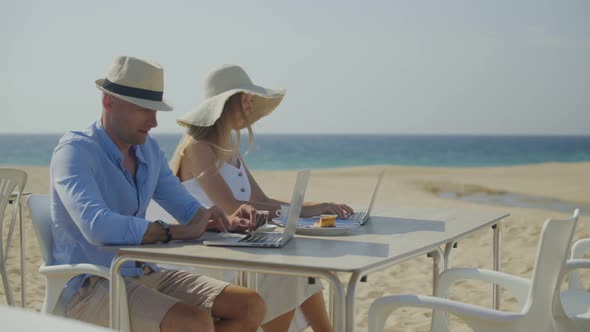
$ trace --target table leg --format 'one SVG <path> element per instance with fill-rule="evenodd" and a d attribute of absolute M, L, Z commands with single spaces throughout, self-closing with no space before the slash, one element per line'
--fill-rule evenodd
<path fill-rule="evenodd" d="M 130 260 L 130 258 L 122 256 L 115 256 L 112 262 L 110 270 L 111 271 L 110 290 L 110 295 L 109 299 L 110 305 L 110 325 L 111 329 L 120 331 L 129 332 L 131 331 L 129 319 L 121 324 L 121 318 L 120 313 L 121 303 L 127 303 L 127 298 L 126 291 L 122 292 L 121 288 L 124 281 L 120 274 L 120 270 L 125 262 Z"/>
<path fill-rule="evenodd" d="M 258 292 L 258 273 L 254 272 L 240 271 L 238 271 L 238 281 L 237 285 L 243 287 L 253 290 L 257 292 Z"/>
<path fill-rule="evenodd" d="M 432 258 L 433 260 L 433 278 L 432 283 L 433 291 L 433 295 L 436 295 L 436 291 L 438 283 L 438 278 L 440 274 L 441 272 L 442 274 L 445 264 L 444 259 L 444 255 L 442 249 L 438 248 L 435 248 L 437 249 L 427 254 L 427 256 Z"/>
<path fill-rule="evenodd" d="M 428 254 L 428 256 L 433 258 L 433 296 L 438 296 L 438 278 L 441 273 L 445 271 L 451 267 L 451 259 L 452 249 L 456 247 L 457 242 L 449 242 L 445 244 L 444 254 L 440 248 L 436 248 L 439 249 Z M 436 327 L 432 324 L 441 319 L 436 317 L 439 315 L 444 315 L 445 319 L 447 316 L 447 312 L 440 312 L 436 310 L 432 310 L 431 330 L 436 330 Z"/>
<path fill-rule="evenodd" d="M 357 285 L 362 277 L 362 274 L 356 272 L 351 274 L 347 289 L 345 305 L 346 305 L 345 317 L 346 321 L 345 328 L 346 326 L 345 332 L 353 332 L 355 329 L 355 303 L 356 291 Z M 336 329 L 337 332 L 341 330 Z"/>
<path fill-rule="evenodd" d="M 119 275 L 122 264 L 117 264 L 120 257 L 115 257 L 112 263 L 111 269 L 110 292 L 110 299 L 109 297 L 110 305 L 110 325 L 111 329 L 115 330 L 119 330 L 119 309 L 120 303 L 117 299 L 119 298 L 119 290 L 120 286 L 118 278 L 115 278 Z"/>
<path fill-rule="evenodd" d="M 250 287 L 249 288 L 257 292 L 258 292 L 258 288 L 259 282 L 258 283 L 259 274 L 256 272 L 250 272 L 249 275 L 248 282 Z"/>
<path fill-rule="evenodd" d="M 498 223 L 492 226 L 493 230 L 493 269 L 496 271 L 500 271 L 501 249 L 501 225 L 502 224 Z M 492 284 L 492 308 L 498 310 L 499 310 L 500 306 L 500 290 L 498 284 Z"/>
<path fill-rule="evenodd" d="M 243 271 L 238 271 L 238 280 L 237 285 L 243 287 L 248 288 L 248 282 L 247 280 L 248 278 L 247 273 L 249 272 Z"/>
<path fill-rule="evenodd" d="M 452 249 L 457 247 L 457 242 L 450 242 L 445 245 L 444 254 L 444 270 L 442 271 L 445 271 L 451 268 L 452 256 Z"/>
<path fill-rule="evenodd" d="M 328 313 L 330 318 L 332 322 L 332 326 L 336 326 L 337 324 L 336 317 L 337 319 L 336 312 L 336 303 L 337 305 L 336 296 L 336 291 L 333 285 L 331 283 L 329 288 L 328 286 L 328 291 L 329 311 Z M 333 275 L 334 274 L 335 278 L 338 278 L 338 273 L 334 271 Z"/>

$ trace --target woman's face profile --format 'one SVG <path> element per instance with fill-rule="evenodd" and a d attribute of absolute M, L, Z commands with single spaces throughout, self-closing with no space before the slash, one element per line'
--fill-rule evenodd
<path fill-rule="evenodd" d="M 254 100 L 252 95 L 249 95 L 245 93 L 240 93 L 240 95 L 230 99 L 230 108 L 228 113 L 233 129 L 239 129 L 243 128 L 247 121 L 250 117 L 252 113 Z"/>

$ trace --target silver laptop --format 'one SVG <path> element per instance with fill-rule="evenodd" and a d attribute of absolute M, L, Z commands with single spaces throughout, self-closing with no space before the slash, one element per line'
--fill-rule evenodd
<path fill-rule="evenodd" d="M 310 171 L 308 170 L 298 171 L 296 181 L 290 204 L 289 215 L 283 232 L 273 232 L 255 231 L 247 235 L 232 233 L 221 233 L 215 236 L 215 238 L 202 242 L 207 246 L 230 246 L 251 247 L 280 248 L 284 246 L 288 241 L 292 239 L 295 233 L 300 212 L 303 204 Z"/>
<path fill-rule="evenodd" d="M 355 221 L 362 225 L 363 225 L 369 220 L 372 209 L 374 205 L 375 200 L 383 178 L 385 170 L 383 170 L 379 173 L 378 177 L 368 208 L 366 211 L 362 211 L 356 212 L 344 218 L 344 220 Z"/>

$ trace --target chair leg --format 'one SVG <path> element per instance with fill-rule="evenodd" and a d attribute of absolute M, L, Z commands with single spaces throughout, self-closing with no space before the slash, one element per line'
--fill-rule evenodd
<path fill-rule="evenodd" d="M 21 290 L 21 307 L 26 309 L 26 282 L 25 278 L 26 274 L 26 268 L 25 259 L 26 255 L 24 243 L 25 234 L 23 222 L 23 212 L 22 205 L 19 201 L 18 205 L 19 225 L 19 234 L 20 256 Z"/>
<path fill-rule="evenodd" d="M 45 297 L 42 308 L 41 312 L 48 314 L 54 314 L 60 316 L 65 316 L 65 308 L 61 308 L 58 304 L 59 299 L 62 292 L 65 284 L 69 280 L 58 278 L 46 278 Z"/>
<path fill-rule="evenodd" d="M 7 303 L 10 306 L 14 306 L 14 300 L 12 290 L 10 287 L 4 259 L 0 256 L 0 272 L 2 279 L 5 294 Z"/>

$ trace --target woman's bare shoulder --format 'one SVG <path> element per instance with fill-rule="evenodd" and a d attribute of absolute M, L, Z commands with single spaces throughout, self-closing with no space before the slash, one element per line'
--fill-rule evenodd
<path fill-rule="evenodd" d="M 190 160 L 208 163 L 215 162 L 216 158 L 211 146 L 209 143 L 202 141 L 192 141 L 187 147 L 185 153 Z"/>

